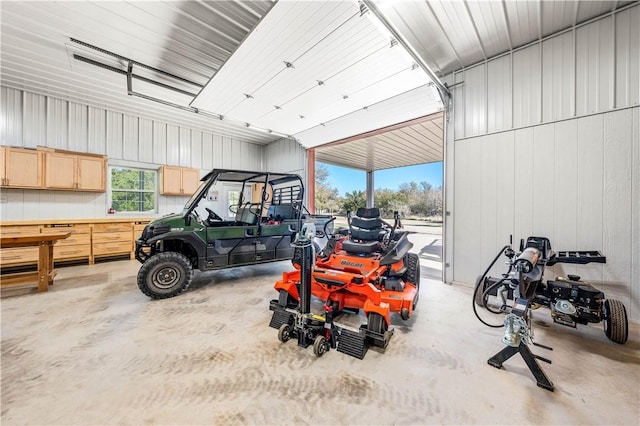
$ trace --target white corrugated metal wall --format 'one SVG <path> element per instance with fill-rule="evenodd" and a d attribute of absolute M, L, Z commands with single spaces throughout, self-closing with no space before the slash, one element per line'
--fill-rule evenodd
<path fill-rule="evenodd" d="M 116 165 L 154 169 L 166 164 L 200 169 L 203 174 L 215 167 L 262 170 L 265 146 L 231 139 L 199 130 L 174 124 L 143 118 L 5 87 L 1 87 L 0 106 L 2 112 L 0 144 L 7 146 L 28 147 L 42 146 L 90 153 L 107 154 L 109 165 Z M 76 218 L 92 218 L 105 216 L 109 207 L 106 193 L 90 193 L 63 191 L 3 189 L 0 210 L 0 220 Z M 159 196 L 158 214 L 180 211 L 187 197 L 171 196 Z"/>
<path fill-rule="evenodd" d="M 530 235 L 548 236 L 556 250 L 577 249 L 601 250 L 607 257 L 607 264 L 578 266 L 558 265 L 548 270 L 546 278 L 575 273 L 599 285 L 607 297 L 620 299 L 626 306 L 631 320 L 640 320 L 640 7 L 636 5 L 448 76 L 449 83 L 463 82 L 454 88 L 453 110 L 447 131 L 447 202 L 448 220 L 446 281 L 472 284 L 513 233 L 515 242 Z M 492 274 L 502 271 L 503 265 L 499 264 Z"/>
<path fill-rule="evenodd" d="M 281 139 L 271 143 L 265 147 L 265 170 L 274 172 L 293 173 L 299 174 L 302 178 L 306 190 L 308 188 L 307 179 L 307 150 L 296 141 L 289 139 Z M 308 206 L 308 193 L 305 194 L 304 204 Z"/>

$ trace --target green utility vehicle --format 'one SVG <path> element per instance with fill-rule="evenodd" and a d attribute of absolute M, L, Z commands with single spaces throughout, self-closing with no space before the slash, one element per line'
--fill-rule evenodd
<path fill-rule="evenodd" d="M 136 242 L 135 258 L 142 263 L 137 279 L 138 286 L 145 295 L 155 299 L 169 298 L 184 292 L 191 284 L 195 268 L 204 271 L 292 259 L 294 255 L 294 249 L 291 245 L 303 222 L 313 222 L 318 230 L 323 230 L 331 216 L 311 215 L 303 205 L 304 187 L 300 175 L 294 174 L 215 169 L 201 179 L 201 184 L 185 205 L 181 213 L 168 215 L 153 221 L 147 225 Z M 229 203 L 228 209 L 232 214 L 225 219 L 213 210 L 227 209 L 227 199 L 221 201 L 219 195 L 226 185 L 235 185 L 235 200 Z M 320 238 L 324 231 L 319 231 Z"/>

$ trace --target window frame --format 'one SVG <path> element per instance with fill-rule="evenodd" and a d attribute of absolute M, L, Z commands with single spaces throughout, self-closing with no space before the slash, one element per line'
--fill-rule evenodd
<path fill-rule="evenodd" d="M 115 189 L 118 191 L 122 191 L 138 193 L 154 193 L 154 205 L 152 210 L 140 211 L 117 211 L 112 215 L 131 216 L 143 216 L 156 215 L 158 211 L 159 199 L 159 174 L 156 168 L 145 167 L 137 165 L 121 164 L 108 164 L 108 177 L 107 204 L 106 208 L 107 212 L 113 205 L 113 193 L 114 191 L 112 179 L 114 168 L 119 169 L 126 169 L 145 172 L 154 172 L 154 190 Z"/>

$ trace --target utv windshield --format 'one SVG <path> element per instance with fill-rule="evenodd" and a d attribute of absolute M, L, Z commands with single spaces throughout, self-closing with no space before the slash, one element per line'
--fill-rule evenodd
<path fill-rule="evenodd" d="M 201 182 L 199 186 L 189 199 L 188 199 L 183 208 L 182 215 L 185 216 L 193 205 L 198 203 L 200 199 L 204 196 L 204 192 L 206 191 L 206 187 L 209 186 L 210 181 L 209 179 Z"/>

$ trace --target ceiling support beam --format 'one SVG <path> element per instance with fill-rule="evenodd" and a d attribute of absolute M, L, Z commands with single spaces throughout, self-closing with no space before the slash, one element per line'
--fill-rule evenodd
<path fill-rule="evenodd" d="M 422 69 L 424 70 L 434 83 L 439 92 L 442 101 L 444 105 L 448 105 L 451 94 L 449 90 L 435 74 L 427 63 L 409 43 L 406 39 L 388 19 L 384 15 L 375 4 L 373 0 L 362 0 L 367 7 L 380 21 L 389 31 L 392 35 L 405 49 Z"/>
<path fill-rule="evenodd" d="M 311 214 L 315 214 L 315 148 L 307 149 L 307 196 L 307 206 L 308 210 Z"/>
<path fill-rule="evenodd" d="M 366 172 L 366 208 L 373 208 L 375 203 L 374 194 L 374 173 L 371 169 Z"/>

